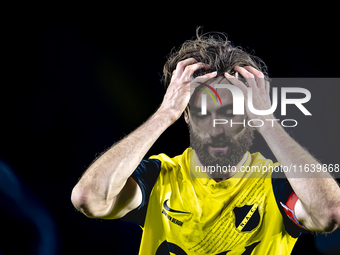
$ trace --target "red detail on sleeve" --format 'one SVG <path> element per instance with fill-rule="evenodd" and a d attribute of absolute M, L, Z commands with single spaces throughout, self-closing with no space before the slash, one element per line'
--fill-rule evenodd
<path fill-rule="evenodd" d="M 294 210 L 295 205 L 298 199 L 297 195 L 296 195 L 294 191 L 289 197 L 286 203 L 286 205 L 289 209 Z"/>
<path fill-rule="evenodd" d="M 285 204 L 284 205 L 281 201 L 280 204 L 283 206 L 284 210 L 287 215 L 295 224 L 304 229 L 306 229 L 297 219 L 294 211 L 295 205 L 298 200 L 299 199 L 295 193 L 294 191 L 289 197 Z"/>

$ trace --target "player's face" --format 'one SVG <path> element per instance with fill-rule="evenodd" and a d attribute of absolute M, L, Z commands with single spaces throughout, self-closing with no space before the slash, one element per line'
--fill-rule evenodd
<path fill-rule="evenodd" d="M 206 166 L 226 165 L 235 166 L 249 149 L 252 144 L 253 138 L 253 130 L 247 124 L 245 128 L 243 123 L 246 118 L 246 115 L 233 115 L 233 100 L 231 92 L 227 89 L 216 89 L 222 101 L 222 105 L 220 104 L 218 99 L 216 98 L 217 105 L 210 96 L 207 96 L 207 115 L 201 115 L 201 92 L 198 93 L 195 101 L 190 106 L 190 135 L 191 145 L 197 154 L 202 164 Z M 211 83 L 210 86 L 217 83 L 222 84 L 231 84 L 226 79 L 222 77 Z M 229 122 L 226 124 L 214 124 L 214 119 L 224 119 Z M 234 124 L 231 125 L 231 120 Z"/>

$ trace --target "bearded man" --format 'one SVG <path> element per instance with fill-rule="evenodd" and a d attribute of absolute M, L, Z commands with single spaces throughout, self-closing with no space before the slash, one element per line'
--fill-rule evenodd
<path fill-rule="evenodd" d="M 87 170 L 72 191 L 72 202 L 76 208 L 90 218 L 134 220 L 144 228 L 139 254 L 147 255 L 174 254 L 290 254 L 299 235 L 304 231 L 332 232 L 340 225 L 340 187 L 327 171 L 304 173 L 285 172 L 283 176 L 279 176 L 274 169 L 294 165 L 321 165 L 318 161 L 288 135 L 272 114 L 254 115 L 246 103 L 243 115 L 234 113 L 233 103 L 235 99 L 231 89 L 222 89 L 221 85 L 228 84 L 243 92 L 245 102 L 251 87 L 253 107 L 258 110 L 267 110 L 271 107 L 269 79 L 263 61 L 234 46 L 223 36 L 207 34 L 185 42 L 178 51 L 172 52 L 164 67 L 164 83 L 167 90 L 160 108 L 141 126 L 101 155 Z M 191 146 L 180 155 L 172 158 L 162 153 L 145 159 L 145 155 L 162 133 L 183 114 L 190 130 Z M 275 163 L 258 153 L 249 154 L 255 130 L 261 134 L 279 162 Z M 266 125 L 243 125 L 254 119 Z M 224 120 L 228 125 L 216 124 L 216 120 Z M 174 137 L 174 144 L 181 142 Z M 204 93 L 207 101 L 201 100 Z"/>

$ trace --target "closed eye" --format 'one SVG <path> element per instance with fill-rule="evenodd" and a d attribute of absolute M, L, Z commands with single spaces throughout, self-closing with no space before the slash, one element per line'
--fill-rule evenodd
<path fill-rule="evenodd" d="M 211 115 L 210 112 L 207 112 L 207 114 L 203 115 L 202 115 L 201 111 L 195 111 L 197 110 L 193 111 L 192 110 L 190 111 L 192 116 L 198 119 L 203 119 Z"/>
<path fill-rule="evenodd" d="M 224 115 L 228 116 L 232 116 L 233 114 L 233 110 L 231 109 L 226 109 L 228 110 L 224 111 Z"/>
<path fill-rule="evenodd" d="M 218 110 L 218 114 L 222 116 L 233 117 L 233 111 L 232 107 L 233 108 L 232 104 L 228 104 L 230 105 L 226 105 L 222 107 Z"/>

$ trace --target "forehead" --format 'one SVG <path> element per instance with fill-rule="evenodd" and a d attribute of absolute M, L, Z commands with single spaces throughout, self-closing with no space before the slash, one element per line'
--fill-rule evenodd
<path fill-rule="evenodd" d="M 211 86 L 217 92 L 218 96 L 211 89 L 205 86 L 203 88 L 207 91 L 210 92 L 210 95 L 205 92 L 205 91 L 201 90 L 198 91 L 194 104 L 195 107 L 201 107 L 202 99 L 202 94 L 206 94 L 207 103 L 208 111 L 210 107 L 211 108 L 221 107 L 220 100 L 219 102 L 218 95 L 219 96 L 222 102 L 222 106 L 228 105 L 233 103 L 233 99 L 232 94 L 229 89 L 223 88 L 216 88 L 217 83 L 218 84 L 231 84 L 226 78 L 222 77 L 217 77 L 216 79 L 209 81 L 203 83 L 205 83 Z M 215 106 L 214 98 L 217 104 Z"/>

